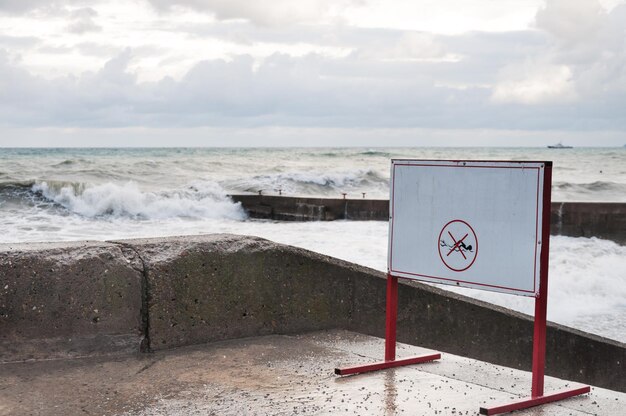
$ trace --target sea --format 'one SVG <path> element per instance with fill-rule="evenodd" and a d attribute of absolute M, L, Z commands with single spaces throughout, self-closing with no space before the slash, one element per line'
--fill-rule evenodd
<path fill-rule="evenodd" d="M 261 193 L 268 195 L 305 196 L 340 198 L 345 193 L 347 198 L 388 199 L 390 162 L 392 158 L 553 161 L 553 201 L 579 201 L 626 202 L 626 148 L 585 148 L 563 149 L 531 148 L 424 148 L 0 148 L 0 243 L 22 243 L 48 241 L 103 240 L 180 235 L 228 233 L 258 236 L 281 243 L 300 247 L 383 271 L 386 270 L 388 224 L 382 221 L 283 222 L 249 219 L 240 205 L 232 202 L 228 194 Z M 552 236 L 550 256 L 548 320 L 626 343 L 626 247 L 606 239 Z M 534 302 L 531 298 L 449 286 L 439 287 L 529 314 L 533 313 Z"/>

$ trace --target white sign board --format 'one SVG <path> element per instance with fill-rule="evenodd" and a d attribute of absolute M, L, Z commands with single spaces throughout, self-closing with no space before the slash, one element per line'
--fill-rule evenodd
<path fill-rule="evenodd" d="M 391 170 L 389 247 L 388 262 L 389 272 L 392 276 L 527 296 L 535 296 L 539 291 L 544 175 L 545 162 L 445 161 L 421 160 L 392 160 Z"/>

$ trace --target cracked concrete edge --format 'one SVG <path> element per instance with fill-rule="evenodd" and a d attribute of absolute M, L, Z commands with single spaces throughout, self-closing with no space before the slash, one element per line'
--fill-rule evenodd
<path fill-rule="evenodd" d="M 141 273 L 141 307 L 140 311 L 141 327 L 141 333 L 142 339 L 138 350 L 145 353 L 151 351 L 150 342 L 150 321 L 149 314 L 150 292 L 148 274 L 145 261 L 137 250 L 131 245 L 122 241 L 109 242 L 118 246 L 123 254 L 129 259 L 134 269 Z"/>

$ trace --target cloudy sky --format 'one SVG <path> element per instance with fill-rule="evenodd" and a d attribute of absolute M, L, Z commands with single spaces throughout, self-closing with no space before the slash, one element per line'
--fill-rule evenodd
<path fill-rule="evenodd" d="M 0 0 L 0 146 L 192 146 L 463 145 L 542 146 L 559 141 L 575 145 L 626 145 L 626 2 L 619 0 L 223 0 Z"/>

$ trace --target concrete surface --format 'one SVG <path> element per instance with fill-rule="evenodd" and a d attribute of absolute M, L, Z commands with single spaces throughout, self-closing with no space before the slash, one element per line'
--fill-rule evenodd
<path fill-rule="evenodd" d="M 277 244 L 260 238 L 229 235 L 212 235 L 128 240 L 117 242 L 133 249 L 143 260 L 148 291 L 148 333 L 150 349 L 157 350 L 227 339 L 273 334 L 297 333 L 314 330 L 347 327 L 350 314 L 350 281 L 357 278 L 361 269 L 346 262 L 328 267 L 327 258 L 301 249 Z"/>
<path fill-rule="evenodd" d="M 236 338 L 275 334 L 294 334 L 323 329 L 345 329 L 376 336 L 384 336 L 385 297 L 386 283 L 383 273 L 319 254 L 253 237 L 226 235 L 207 235 L 118 241 L 113 243 L 83 243 L 0 246 L 0 362 L 35 359 L 116 354 L 133 351 L 153 351 Z M 530 370 L 532 348 L 532 319 L 525 315 L 423 284 L 402 282 L 399 286 L 398 336 L 400 341 L 524 370 Z M 559 325 L 548 323 L 546 374 L 626 392 L 626 345 Z"/>
<path fill-rule="evenodd" d="M 551 215 L 551 233 L 554 235 L 561 235 L 579 237 L 595 237 L 612 240 L 623 245 L 626 244 L 626 203 L 608 203 L 556 202 L 552 204 Z"/>
<path fill-rule="evenodd" d="M 133 351 L 138 349 L 141 339 L 142 276 L 138 265 L 132 263 L 117 245 L 99 242 L 77 242 L 69 243 L 0 244 L 0 361 L 48 358 L 52 357 L 92 355 L 100 351 Z"/>
<path fill-rule="evenodd" d="M 289 221 L 367 220 L 389 221 L 389 200 L 317 198 L 296 197 L 269 195 L 230 195 L 233 200 L 242 204 L 242 206 L 252 218 L 260 218 Z M 595 237 L 612 240 L 621 244 L 626 244 L 626 203 L 566 202 L 553 202 L 551 208 L 551 234 L 578 237 Z"/>
<path fill-rule="evenodd" d="M 338 377 L 333 374 L 334 367 L 379 361 L 383 351 L 383 340 L 347 331 L 327 331 L 291 336 L 272 336 L 226 341 L 147 354 L 7 364 L 0 365 L 0 415 L 332 415 L 476 415 L 481 405 L 506 403 L 529 393 L 531 374 L 447 354 L 436 362 L 347 377 Z M 520 415 L 623 415 L 626 408 L 626 395 L 594 387 L 590 394 L 514 413 Z M 401 358 L 430 351 L 418 347 L 399 345 L 398 354 Z M 575 384 L 547 377 L 546 392 Z"/>
<path fill-rule="evenodd" d="M 250 217 L 288 221 L 326 221 L 342 219 L 357 220 L 382 220 L 387 221 L 389 217 L 389 200 L 320 198 L 280 196 L 272 195 L 229 195 L 234 201 L 240 203 Z"/>

